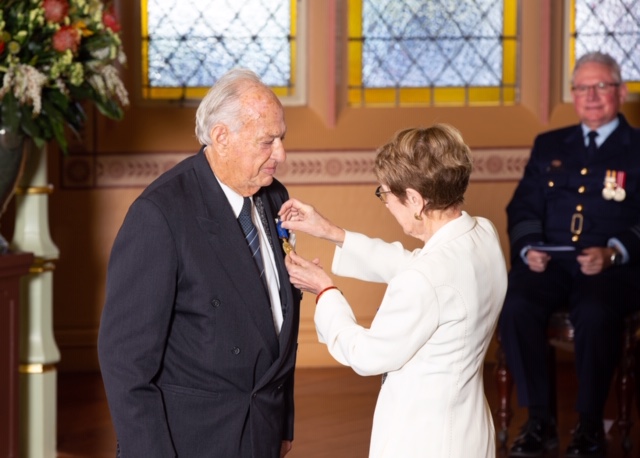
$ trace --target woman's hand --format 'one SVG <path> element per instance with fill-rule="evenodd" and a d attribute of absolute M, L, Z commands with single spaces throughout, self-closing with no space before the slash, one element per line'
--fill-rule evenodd
<path fill-rule="evenodd" d="M 295 287 L 304 291 L 316 294 L 329 286 L 333 286 L 333 282 L 329 276 L 322 268 L 319 264 L 319 260 L 315 258 L 313 262 L 308 261 L 292 251 L 285 257 L 285 264 L 290 277 L 290 281 Z"/>
<path fill-rule="evenodd" d="M 316 209 L 293 198 L 285 202 L 282 206 L 278 214 L 282 220 L 282 227 L 294 231 L 298 231 L 306 233 L 312 236 L 328 240 L 341 246 L 345 237 L 345 231 L 332 223 L 315 210 Z"/>

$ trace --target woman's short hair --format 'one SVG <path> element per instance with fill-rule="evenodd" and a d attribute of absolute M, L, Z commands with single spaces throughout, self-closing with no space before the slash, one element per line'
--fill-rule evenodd
<path fill-rule="evenodd" d="M 390 191 L 399 198 L 400 202 L 404 203 L 406 199 L 406 189 L 415 189 L 428 203 L 426 209 L 445 209 L 462 205 L 472 170 L 472 160 L 470 150 L 457 129 L 448 124 L 437 124 L 427 128 L 413 128 L 399 131 L 391 141 L 377 150 L 374 168 L 374 172 L 379 182 L 388 186 Z"/>
<path fill-rule="evenodd" d="M 262 82 L 257 74 L 250 70 L 242 68 L 236 68 L 229 71 L 219 78 L 201 101 L 196 112 L 196 120 L 195 133 L 200 145 L 211 145 L 210 131 L 216 123 L 225 123 L 232 131 L 236 131 L 242 126 L 242 111 L 243 107 L 240 97 L 245 90 L 257 86 L 262 87 L 271 93 L 277 99 L 269 87 Z"/>

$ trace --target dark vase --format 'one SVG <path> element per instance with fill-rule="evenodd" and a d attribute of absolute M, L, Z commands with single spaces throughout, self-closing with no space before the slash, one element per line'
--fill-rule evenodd
<path fill-rule="evenodd" d="M 25 136 L 8 131 L 4 126 L 0 126 L 0 216 L 4 213 L 9 202 L 14 194 L 15 188 L 19 178 L 23 171 L 26 158 L 25 149 Z M 9 244 L 5 238 L 0 234 L 0 253 L 6 253 L 9 248 Z"/>

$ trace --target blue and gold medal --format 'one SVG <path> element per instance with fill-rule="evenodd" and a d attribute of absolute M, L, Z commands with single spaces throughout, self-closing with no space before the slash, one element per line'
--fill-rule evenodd
<path fill-rule="evenodd" d="M 281 226 L 282 221 L 278 218 L 276 218 L 276 225 L 278 236 L 282 241 L 282 245 L 284 250 L 287 255 L 293 250 L 293 245 L 289 241 L 289 231 Z"/>

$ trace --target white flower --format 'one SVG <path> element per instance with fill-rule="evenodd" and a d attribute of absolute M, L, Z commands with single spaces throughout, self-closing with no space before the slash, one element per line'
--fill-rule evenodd
<path fill-rule="evenodd" d="M 128 106 L 129 104 L 128 94 L 119 76 L 118 71 L 113 65 L 108 65 L 98 69 L 97 67 L 93 69 L 97 72 L 89 78 L 89 82 L 91 85 L 102 98 L 108 98 L 112 95 L 115 95 L 120 101 L 123 106 Z"/>
<path fill-rule="evenodd" d="M 22 104 L 32 105 L 34 117 L 40 114 L 42 106 L 42 88 L 49 78 L 32 66 L 23 64 L 18 64 L 8 69 L 4 76 L 2 89 L 0 89 L 0 100 L 12 89 L 15 97 Z"/>

